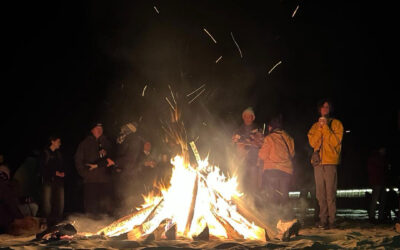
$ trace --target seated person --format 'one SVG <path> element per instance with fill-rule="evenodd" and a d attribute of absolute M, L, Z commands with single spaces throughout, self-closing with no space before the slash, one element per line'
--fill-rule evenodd
<path fill-rule="evenodd" d="M 18 197 L 16 193 L 13 185 L 10 180 L 10 171 L 7 165 L 0 165 L 0 233 L 5 233 L 9 226 L 13 223 L 15 219 L 21 219 L 24 217 L 18 207 L 19 205 Z"/>

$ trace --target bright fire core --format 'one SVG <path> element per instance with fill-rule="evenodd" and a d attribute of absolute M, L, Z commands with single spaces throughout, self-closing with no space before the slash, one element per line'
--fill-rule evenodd
<path fill-rule="evenodd" d="M 157 196 L 151 195 L 147 196 L 143 205 L 134 213 L 124 217 L 99 231 L 98 234 L 103 234 L 107 236 L 117 236 L 124 233 L 129 233 L 130 237 L 137 240 L 142 239 L 153 232 L 162 225 L 165 231 L 172 226 L 176 226 L 176 236 L 188 238 L 192 238 L 198 235 L 208 226 L 210 235 L 223 239 L 240 237 L 240 238 L 265 241 L 265 230 L 251 222 L 241 215 L 233 201 L 233 199 L 241 196 L 237 189 L 238 184 L 236 177 L 230 178 L 225 177 L 218 167 L 214 166 L 209 166 L 207 159 L 203 161 L 198 161 L 198 167 L 196 168 L 184 163 L 183 157 L 177 156 L 170 161 L 174 165 L 169 188 L 161 188 L 161 194 Z"/>

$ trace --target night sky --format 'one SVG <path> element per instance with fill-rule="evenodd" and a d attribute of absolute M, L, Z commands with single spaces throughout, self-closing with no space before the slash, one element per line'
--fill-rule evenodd
<path fill-rule="evenodd" d="M 365 156 L 371 146 L 385 143 L 395 155 L 399 129 L 399 110 L 398 93 L 395 89 L 395 42 L 393 38 L 398 28 L 395 24 L 396 8 L 379 2 L 353 1 L 282 0 L 256 1 L 149 1 L 81 1 L 77 3 L 53 1 L 49 2 L 35 1 L 2 4 L 1 12 L 3 61 L 1 87 L 1 149 L 13 170 L 34 150 L 43 148 L 49 135 L 56 134 L 62 136 L 64 156 L 71 160 L 77 145 L 89 131 L 91 121 L 102 121 L 105 125 L 105 132 L 111 137 L 116 135 L 120 125 L 127 121 L 141 121 L 145 134 L 154 140 L 161 136 L 159 119 L 170 112 L 164 97 L 170 96 L 168 84 L 182 103 L 188 131 L 193 131 L 194 138 L 199 130 L 195 125 L 203 122 L 225 124 L 225 128 L 232 128 L 239 124 L 241 111 L 250 105 L 255 109 L 257 122 L 262 125 L 269 116 L 279 112 L 283 114 L 285 127 L 294 138 L 299 152 L 307 145 L 306 134 L 312 123 L 317 119 L 316 104 L 323 97 L 330 97 L 335 105 L 335 117 L 339 118 L 350 133 L 344 135 L 342 167 L 339 171 L 339 186 L 348 187 L 365 186 L 366 180 L 361 177 L 354 181 L 354 176 L 365 175 Z M 206 83 L 204 93 L 189 106 L 186 94 Z M 243 54 L 242 59 L 231 37 L 231 31 Z M 203 31 L 204 27 L 216 38 L 217 44 Z M 279 61 L 283 62 L 269 74 L 270 69 Z M 140 96 L 146 84 L 145 97 Z M 295 17 L 291 16 L 298 5 Z"/>

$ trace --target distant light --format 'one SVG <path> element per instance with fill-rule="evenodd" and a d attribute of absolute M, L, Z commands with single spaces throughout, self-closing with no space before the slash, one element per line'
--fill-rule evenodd
<path fill-rule="evenodd" d="M 346 130 L 345 133 L 350 133 L 351 131 L 350 130 Z"/>
<path fill-rule="evenodd" d="M 366 188 L 364 189 L 351 189 L 341 190 L 337 190 L 337 197 L 349 197 L 347 198 L 356 197 L 365 197 L 365 193 L 367 192 L 371 194 L 372 193 L 372 189 L 370 188 Z M 289 192 L 289 197 L 292 198 L 299 198 L 300 196 L 300 191 L 291 191 L 293 192 Z M 399 189 L 397 188 L 393 188 L 394 191 L 399 194 Z M 388 187 L 385 191 L 389 191 Z"/>

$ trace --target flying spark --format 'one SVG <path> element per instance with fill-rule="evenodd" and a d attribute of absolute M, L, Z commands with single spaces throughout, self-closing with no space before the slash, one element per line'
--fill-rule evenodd
<path fill-rule="evenodd" d="M 292 15 L 292 19 L 294 17 L 299 7 L 299 4 L 294 11 Z"/>
<path fill-rule="evenodd" d="M 231 33 L 231 36 L 240 54 L 240 57 L 243 58 L 241 50 L 233 35 L 232 31 Z"/>
<path fill-rule="evenodd" d="M 189 94 L 186 96 L 188 97 L 199 90 L 205 86 L 205 84 L 201 85 L 200 87 Z"/>
<path fill-rule="evenodd" d="M 279 61 L 278 63 L 274 65 L 270 71 L 267 73 L 269 74 L 280 64 L 283 62 Z"/>
<path fill-rule="evenodd" d="M 218 43 L 217 42 L 211 34 L 204 28 L 203 30 L 205 31 L 214 42 L 214 43 Z"/>
<path fill-rule="evenodd" d="M 175 111 L 175 109 L 167 97 L 165 97 L 166 100 L 173 110 Z"/>
<path fill-rule="evenodd" d="M 204 88 L 200 93 L 195 96 L 190 102 L 189 100 L 189 104 L 190 104 L 198 97 L 206 90 Z"/>
<path fill-rule="evenodd" d="M 144 97 L 146 89 L 147 89 L 147 85 L 146 84 L 142 92 L 142 97 Z"/>
<path fill-rule="evenodd" d="M 222 58 L 222 56 L 220 56 L 216 61 L 215 63 L 218 63 Z"/>
<path fill-rule="evenodd" d="M 174 95 L 170 86 L 169 84 L 168 86 L 170 90 L 171 94 L 171 95 L 175 104 L 176 104 L 176 102 L 174 96 Z"/>

